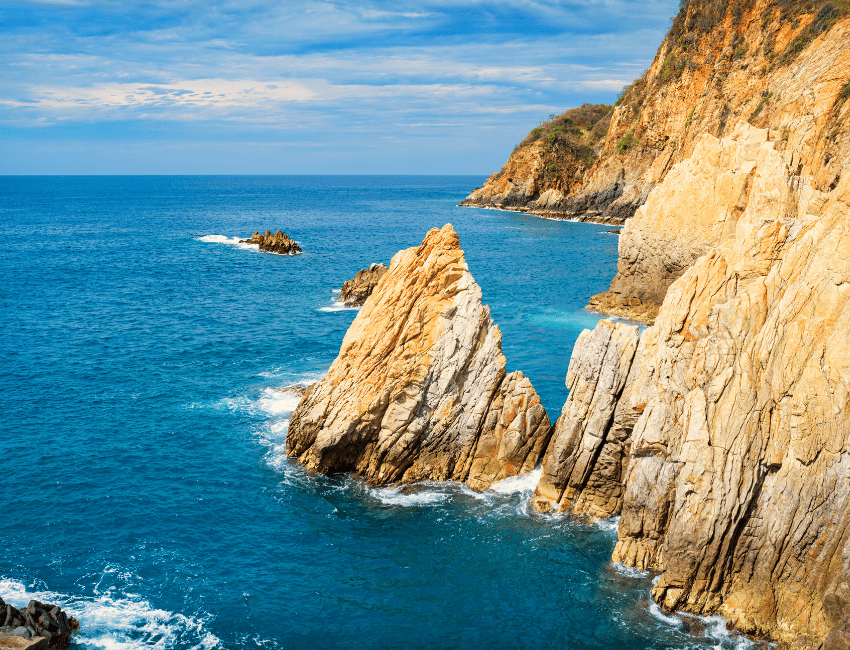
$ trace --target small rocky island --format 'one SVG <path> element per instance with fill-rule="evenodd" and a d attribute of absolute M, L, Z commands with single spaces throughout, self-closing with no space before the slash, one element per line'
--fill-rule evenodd
<path fill-rule="evenodd" d="M 369 268 L 358 271 L 354 278 L 345 282 L 342 286 L 339 299 L 343 303 L 348 307 L 355 307 L 362 306 L 366 300 L 372 293 L 378 282 L 388 272 L 388 267 L 382 263 L 373 263 Z"/>
<path fill-rule="evenodd" d="M 79 622 L 74 618 L 69 616 L 56 605 L 42 603 L 32 599 L 24 610 L 19 610 L 10 604 L 5 603 L 0 597 L 0 648 L 17 648 L 31 650 L 43 650 L 49 647 L 67 648 L 71 641 L 72 632 L 79 629 Z"/>
<path fill-rule="evenodd" d="M 285 255 L 294 255 L 302 252 L 300 246 L 286 234 L 279 230 L 272 235 L 270 231 L 266 230 L 264 235 L 256 231 L 249 239 L 240 240 L 240 243 L 255 244 L 259 245 L 260 250 Z"/>

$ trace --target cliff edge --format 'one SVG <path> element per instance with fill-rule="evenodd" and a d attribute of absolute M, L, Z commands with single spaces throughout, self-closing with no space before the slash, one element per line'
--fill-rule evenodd
<path fill-rule="evenodd" d="M 846 129 L 850 107 L 850 9 L 848 3 L 795 0 L 685 0 L 649 69 L 624 91 L 611 113 L 590 127 L 587 119 L 574 147 L 557 149 L 558 138 L 543 137 L 571 119 L 572 110 L 536 128 L 511 155 L 506 165 L 466 198 L 461 205 L 515 209 L 547 217 L 629 224 L 620 240 L 620 264 L 610 292 L 596 296 L 591 305 L 597 310 L 652 321 L 669 285 L 697 259 L 729 233 L 714 225 L 717 218 L 728 222 L 727 213 L 745 209 L 749 184 L 741 185 L 741 194 L 721 205 L 711 198 L 711 185 L 700 188 L 700 197 L 710 199 L 705 208 L 697 200 L 667 211 L 671 218 L 659 218 L 659 210 L 637 211 L 679 162 L 701 159 L 693 155 L 707 133 L 722 142 L 747 136 L 733 131 L 742 120 L 763 131 L 763 137 L 787 158 L 790 170 L 823 192 L 836 187 L 844 169 L 850 166 L 850 130 Z M 740 167 L 741 179 L 746 181 L 747 170 Z"/>
<path fill-rule="evenodd" d="M 648 220 L 703 194 L 706 183 L 716 192 L 715 204 L 731 207 L 723 220 L 713 222 L 719 242 L 707 248 L 668 288 L 654 326 L 646 329 L 635 347 L 633 333 L 604 323 L 580 338 L 572 360 L 597 359 L 569 373 L 583 375 L 585 385 L 604 388 L 605 399 L 594 399 L 600 389 L 576 391 L 569 413 L 587 411 L 570 431 L 559 425 L 546 460 L 537 498 L 572 510 L 592 502 L 594 516 L 622 514 L 613 561 L 662 572 L 651 596 L 666 609 L 726 616 L 739 630 L 804 647 L 846 648 L 850 617 L 845 549 L 850 540 L 850 360 L 850 175 L 821 190 L 798 162 L 798 155 L 767 139 L 767 132 L 739 123 L 729 140 L 703 135 L 691 160 L 680 163 L 651 194 L 642 212 Z M 601 343 L 619 353 L 599 354 Z M 560 449 L 562 458 L 548 462 Z"/>

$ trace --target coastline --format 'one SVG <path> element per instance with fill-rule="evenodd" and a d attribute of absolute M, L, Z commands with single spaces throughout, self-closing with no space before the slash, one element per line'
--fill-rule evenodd
<path fill-rule="evenodd" d="M 567 216 L 568 213 L 547 211 L 541 211 L 527 208 L 523 206 L 511 207 L 491 205 L 479 205 L 463 201 L 456 207 L 467 207 L 483 209 L 530 214 L 545 219 L 559 221 L 564 221 L 578 223 L 594 223 L 602 225 L 611 225 L 620 226 L 624 225 L 626 219 L 617 217 L 606 217 L 596 216 L 589 213 L 585 213 L 579 216 Z"/>

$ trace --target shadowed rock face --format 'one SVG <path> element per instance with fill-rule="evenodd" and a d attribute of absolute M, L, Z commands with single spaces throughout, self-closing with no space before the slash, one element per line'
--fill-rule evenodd
<path fill-rule="evenodd" d="M 256 231 L 249 239 L 240 240 L 240 243 L 257 244 L 261 250 L 279 254 L 295 254 L 303 252 L 300 246 L 286 234 L 279 230 L 273 235 L 267 229 L 264 235 Z"/>
<path fill-rule="evenodd" d="M 362 306 L 373 291 L 378 282 L 388 271 L 388 267 L 382 263 L 376 263 L 371 265 L 368 269 L 361 269 L 352 280 L 345 281 L 341 289 L 339 300 L 349 307 Z"/>
<path fill-rule="evenodd" d="M 287 439 L 287 453 L 313 470 L 323 472 L 354 471 L 372 484 L 427 480 L 458 480 L 480 490 L 498 480 L 534 469 L 551 435 L 551 424 L 530 381 L 519 372 L 506 373 L 500 331 L 481 302 L 481 291 L 470 274 L 454 229 L 448 225 L 430 231 L 420 246 L 399 252 L 348 330 L 338 356 L 323 379 L 309 389 L 291 418 Z"/>
<path fill-rule="evenodd" d="M 79 629 L 79 622 L 74 618 L 69 616 L 56 605 L 42 603 L 32 599 L 24 610 L 20 610 L 0 599 L 0 647 L 7 647 L 34 650 L 48 647 L 67 648 L 71 641 L 72 632 Z"/>
<path fill-rule="evenodd" d="M 646 203 L 646 217 L 684 203 L 682 197 L 700 196 L 706 177 L 713 179 L 716 203 L 728 205 L 720 244 L 709 247 L 668 290 L 654 326 L 643 331 L 635 356 L 596 353 L 598 373 L 582 373 L 587 386 L 604 384 L 606 400 L 571 398 L 582 422 L 566 430 L 568 445 L 559 434 L 546 460 L 539 493 L 554 500 L 562 486 L 571 504 L 599 503 L 595 476 L 609 481 L 605 494 L 615 495 L 610 446 L 620 444 L 623 429 L 634 423 L 621 452 L 631 458 L 621 480 L 622 512 L 613 560 L 662 572 L 652 597 L 667 609 L 722 614 L 743 631 L 816 649 L 828 638 L 830 648 L 845 648 L 849 623 L 848 546 L 850 528 L 850 174 L 829 191 L 817 191 L 790 154 L 777 151 L 773 142 L 748 138 L 724 142 L 707 135 L 695 154 L 706 157 L 669 174 Z M 608 397 L 627 374 L 608 432 L 594 422 L 605 422 L 612 410 Z M 586 358 L 596 333 L 583 335 L 577 358 Z M 746 184 L 737 174 L 749 175 L 749 189 L 738 213 L 734 210 Z M 616 515 L 616 499 L 602 500 L 602 510 Z M 566 449 L 565 460 L 549 466 L 559 449 Z M 705 165 L 706 173 L 683 173 Z M 575 475 L 592 477 L 585 483 L 574 480 Z M 751 160 L 749 172 L 738 161 Z M 577 408 L 589 403 L 587 415 Z"/>

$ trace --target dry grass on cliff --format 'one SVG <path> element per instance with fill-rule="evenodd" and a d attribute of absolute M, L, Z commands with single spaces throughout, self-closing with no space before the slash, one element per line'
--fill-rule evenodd
<path fill-rule="evenodd" d="M 547 149 L 553 152 L 559 152 L 573 155 L 580 160 L 591 164 L 595 158 L 593 146 L 606 136 L 614 106 L 602 104 L 592 104 L 586 103 L 579 107 L 569 110 L 558 116 L 550 116 L 550 120 L 543 123 L 531 131 L 517 147 L 523 147 L 541 140 Z"/>

